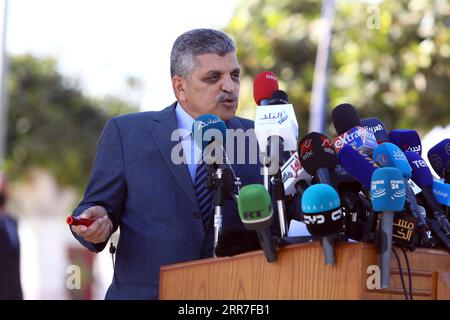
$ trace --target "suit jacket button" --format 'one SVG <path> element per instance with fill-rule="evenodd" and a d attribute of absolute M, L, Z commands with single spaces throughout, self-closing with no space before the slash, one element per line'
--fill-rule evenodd
<path fill-rule="evenodd" d="M 200 212 L 196 211 L 194 211 L 193 215 L 195 219 L 199 219 L 200 217 Z"/>

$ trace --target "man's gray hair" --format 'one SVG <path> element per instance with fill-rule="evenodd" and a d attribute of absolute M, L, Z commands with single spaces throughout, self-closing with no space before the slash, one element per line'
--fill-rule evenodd
<path fill-rule="evenodd" d="M 236 50 L 236 45 L 232 39 L 224 32 L 212 29 L 194 29 L 184 33 L 177 38 L 173 45 L 170 58 L 170 67 L 171 77 L 176 76 L 189 77 L 194 70 L 196 61 L 196 56 L 204 54 L 216 54 L 220 56 L 224 56 L 228 53 L 232 52 Z"/>

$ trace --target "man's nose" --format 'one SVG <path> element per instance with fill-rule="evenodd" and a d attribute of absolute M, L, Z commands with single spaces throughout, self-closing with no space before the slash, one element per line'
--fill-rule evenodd
<path fill-rule="evenodd" d="M 224 76 L 224 79 L 222 83 L 221 90 L 228 93 L 232 93 L 234 89 L 234 83 L 229 74 L 228 74 Z"/>

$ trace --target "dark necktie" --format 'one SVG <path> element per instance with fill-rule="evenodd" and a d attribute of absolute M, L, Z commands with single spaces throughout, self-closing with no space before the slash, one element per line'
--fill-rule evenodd
<path fill-rule="evenodd" d="M 206 230 L 210 215 L 212 204 L 213 192 L 206 187 L 207 175 L 206 164 L 204 161 L 198 165 L 195 178 L 194 187 L 198 202 L 200 210 L 202 220 L 205 230 Z"/>

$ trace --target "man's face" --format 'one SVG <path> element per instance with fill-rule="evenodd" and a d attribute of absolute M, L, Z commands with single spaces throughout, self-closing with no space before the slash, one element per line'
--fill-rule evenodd
<path fill-rule="evenodd" d="M 186 78 L 176 76 L 172 78 L 173 86 L 178 99 L 181 104 L 194 119 L 204 114 L 214 114 L 225 121 L 231 119 L 236 113 L 238 102 L 240 83 L 240 71 L 235 52 L 231 52 L 222 57 L 215 54 L 204 54 L 196 57 L 196 67 L 190 76 Z"/>

